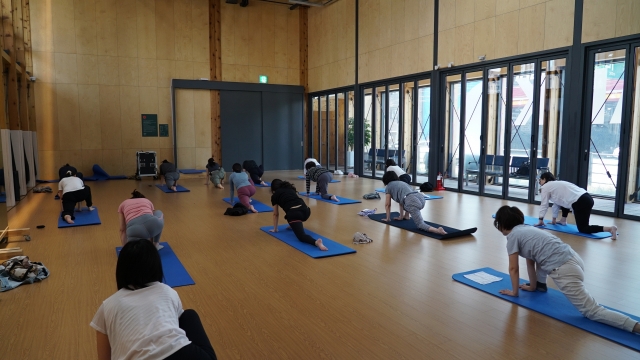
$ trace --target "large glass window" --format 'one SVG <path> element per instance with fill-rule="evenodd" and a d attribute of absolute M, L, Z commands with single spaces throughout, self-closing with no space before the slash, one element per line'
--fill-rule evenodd
<path fill-rule="evenodd" d="M 416 135 L 417 140 L 416 169 L 416 182 L 419 183 L 427 182 L 429 178 L 428 170 L 429 160 L 430 130 L 431 117 L 430 113 L 431 107 L 431 92 L 430 79 L 419 80 L 417 94 L 418 98 L 417 103 L 417 131 Z"/>
<path fill-rule="evenodd" d="M 327 108 L 327 96 L 320 96 L 320 120 L 319 124 L 318 141 L 320 148 L 320 157 L 316 159 L 320 162 L 322 166 L 328 166 L 327 141 L 328 137 L 327 128 L 327 115 L 328 117 Z"/>
<path fill-rule="evenodd" d="M 327 119 L 327 129 L 326 150 L 327 168 L 334 171 L 337 167 L 336 158 L 337 153 L 336 150 L 337 143 L 336 142 L 336 110 L 337 106 L 336 101 L 336 95 L 334 94 L 329 95 L 327 100 L 328 104 Z"/>
<path fill-rule="evenodd" d="M 534 85 L 535 63 L 527 63 L 529 64 L 516 65 L 512 67 L 513 75 L 512 98 L 511 105 L 510 134 L 509 147 L 510 145 L 509 179 L 508 196 L 523 199 L 528 199 L 529 193 L 530 172 L 531 168 L 530 162 L 532 147 L 532 140 L 534 92 Z"/>
<path fill-rule="evenodd" d="M 354 167 L 354 121 L 355 123 L 354 114 L 354 92 L 350 91 L 348 97 L 348 111 L 347 132 L 347 162 L 346 171 L 352 171 Z M 365 131 L 365 143 L 367 142 L 366 135 Z"/>
<path fill-rule="evenodd" d="M 364 127 L 363 140 L 363 147 L 362 151 L 363 155 L 362 157 L 364 162 L 363 171 L 363 175 L 368 176 L 372 176 L 374 167 L 372 163 L 373 159 L 372 134 L 373 115 L 374 111 L 373 90 L 371 87 L 364 90 L 363 112 L 364 118 L 363 129 Z"/>
<path fill-rule="evenodd" d="M 320 119 L 319 121 L 320 111 L 320 102 L 319 97 L 313 97 L 312 104 L 312 147 L 313 145 L 312 153 L 312 157 L 316 159 L 320 159 L 320 150 L 319 135 L 318 137 L 319 131 L 319 127 Z"/>
<path fill-rule="evenodd" d="M 414 82 L 408 82 L 402 84 L 401 90 L 403 95 L 402 120 L 402 134 L 400 134 L 402 141 L 402 150 L 399 156 L 401 162 L 397 162 L 408 174 L 413 175 L 414 171 L 413 165 L 413 144 L 412 137 L 414 105 L 413 98 Z M 414 176 L 411 176 L 413 181 L 415 182 Z"/>
<path fill-rule="evenodd" d="M 486 107 L 487 119 L 487 124 L 484 165 L 485 175 L 484 173 L 484 194 L 502 195 L 502 177 L 504 165 L 504 145 L 505 127 L 507 122 L 506 115 L 507 81 L 507 67 L 499 67 L 488 70 L 488 74 L 487 109 Z"/>
<path fill-rule="evenodd" d="M 483 94 L 483 72 L 479 71 L 465 74 L 465 95 L 464 128 L 464 160 L 462 164 L 465 178 L 463 185 L 464 190 L 477 192 L 479 189 L 478 182 L 472 183 L 467 182 L 470 174 L 475 174 L 477 181 L 480 160 L 482 135 L 482 118 Z"/>
<path fill-rule="evenodd" d="M 633 92 L 632 107 L 631 130 L 629 134 L 629 168 L 628 179 L 625 196 L 624 214 L 640 216 L 640 132 L 640 77 L 638 76 L 640 71 L 640 48 L 635 48 L 634 54 L 633 79 Z"/>
<path fill-rule="evenodd" d="M 446 76 L 445 85 L 445 91 L 446 111 L 445 115 L 446 121 L 444 150 L 445 148 L 445 170 L 443 175 L 445 187 L 449 187 L 457 189 L 458 185 L 457 181 L 459 173 L 460 153 L 460 117 L 461 95 L 461 75 Z"/>
<path fill-rule="evenodd" d="M 336 114 L 337 120 L 335 124 L 337 128 L 336 133 L 337 135 L 335 140 L 337 149 L 337 163 L 338 165 L 336 169 L 345 170 L 345 153 L 346 133 L 345 128 L 346 124 L 345 113 L 346 104 L 345 93 L 337 93 L 336 110 Z"/>
<path fill-rule="evenodd" d="M 381 178 L 384 172 L 385 150 L 387 144 L 386 140 L 387 128 L 387 94 L 385 86 L 375 88 L 375 97 L 374 136 L 374 143 L 373 147 L 375 148 L 374 159 L 372 166 L 374 170 L 374 177 Z"/>
<path fill-rule="evenodd" d="M 622 108 L 624 89 L 624 76 L 626 60 L 626 49 L 601 52 L 595 54 L 593 74 L 593 84 L 590 143 L 590 150 L 588 156 L 589 164 L 587 190 L 595 199 L 594 209 L 613 212 L 614 208 L 618 173 L 618 157 L 620 149 L 620 135 L 623 110 Z"/>

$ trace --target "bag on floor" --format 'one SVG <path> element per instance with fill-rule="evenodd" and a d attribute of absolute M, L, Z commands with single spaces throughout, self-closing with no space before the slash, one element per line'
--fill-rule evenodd
<path fill-rule="evenodd" d="M 359 212 L 358 211 L 358 215 L 363 216 L 368 216 L 376 213 L 377 209 L 378 208 L 373 208 L 375 209 L 364 209 Z"/>
<path fill-rule="evenodd" d="M 358 232 L 357 232 L 354 234 L 353 241 L 354 244 L 364 244 L 372 242 L 373 240 L 366 235 L 366 234 Z"/>
<path fill-rule="evenodd" d="M 241 203 L 237 203 L 231 208 L 227 208 L 224 214 L 224 215 L 235 216 L 241 216 L 247 214 L 250 210 L 242 204 Z"/>
<path fill-rule="evenodd" d="M 44 267 L 41 263 L 35 262 L 31 263 L 28 256 L 17 256 L 3 262 L 2 265 L 9 278 L 15 281 L 22 282 L 26 280 L 31 280 L 37 277 Z"/>
<path fill-rule="evenodd" d="M 420 191 L 423 192 L 432 192 L 434 188 L 432 184 L 429 182 L 425 182 L 420 185 Z"/>
<path fill-rule="evenodd" d="M 381 199 L 380 195 L 376 192 L 372 192 L 374 193 L 370 193 L 363 195 L 363 199 L 371 200 L 372 199 Z"/>

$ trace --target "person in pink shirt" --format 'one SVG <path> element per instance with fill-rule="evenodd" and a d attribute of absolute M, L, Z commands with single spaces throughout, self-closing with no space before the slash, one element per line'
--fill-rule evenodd
<path fill-rule="evenodd" d="M 132 191 L 132 198 L 126 200 L 121 203 L 118 209 L 120 217 L 120 236 L 123 247 L 129 241 L 143 239 L 151 240 L 159 251 L 162 247 L 160 244 L 160 239 L 164 224 L 163 213 L 159 210 L 155 210 L 151 201 L 145 198 L 145 196 L 137 190 Z"/>

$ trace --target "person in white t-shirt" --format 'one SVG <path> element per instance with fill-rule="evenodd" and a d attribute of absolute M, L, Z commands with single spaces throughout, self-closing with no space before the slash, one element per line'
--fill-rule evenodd
<path fill-rule="evenodd" d="M 68 224 L 73 224 L 75 218 L 74 213 L 74 209 L 77 203 L 80 202 L 85 201 L 89 210 L 94 211 L 92 200 L 90 187 L 84 184 L 80 178 L 76 177 L 76 173 L 69 169 L 66 173 L 64 178 L 59 181 L 58 186 L 58 195 L 62 201 L 62 208 L 63 208 L 61 216 Z"/>
<path fill-rule="evenodd" d="M 600 305 L 589 293 L 584 285 L 584 263 L 580 256 L 567 244 L 563 243 L 558 237 L 546 231 L 533 227 L 524 225 L 524 214 L 515 206 L 511 207 L 504 205 L 496 213 L 494 225 L 507 239 L 506 247 L 509 259 L 509 272 L 512 288 L 500 290 L 500 294 L 515 297 L 519 297 L 519 290 L 531 292 L 547 292 L 546 279 L 551 277 L 558 288 L 577 309 L 588 319 L 606 324 L 629 332 L 640 333 L 640 323 L 623 314 L 608 309 Z M 529 283 L 519 284 L 519 256 L 526 259 Z"/>
<path fill-rule="evenodd" d="M 119 255 L 116 268 L 116 279 L 118 291 L 102 303 L 90 324 L 96 330 L 98 359 L 168 359 L 213 360 L 217 359 L 215 352 L 208 338 L 197 313 L 193 310 L 183 310 L 178 293 L 162 282 L 163 276 L 161 261 L 158 251 L 149 240 L 134 240 L 125 244 Z"/>
<path fill-rule="evenodd" d="M 597 225 L 589 225 L 591 211 L 594 205 L 594 201 L 587 191 L 570 182 L 556 180 L 551 172 L 546 172 L 540 175 L 539 182 L 540 186 L 541 202 L 539 214 L 539 221 L 535 226 L 544 226 L 544 218 L 549 206 L 549 202 L 553 201 L 552 214 L 552 224 L 566 225 L 566 219 L 568 214 L 572 209 L 574 215 L 577 227 L 579 232 L 589 234 L 600 232 L 610 232 L 612 240 L 617 240 L 617 228 L 614 224 L 610 227 L 605 227 Z M 562 216 L 559 222 L 556 221 L 560 210 L 562 210 Z"/>
<path fill-rule="evenodd" d="M 320 166 L 320 163 L 314 158 L 307 158 L 304 163 L 303 168 L 304 174 L 306 177 L 307 171 L 306 165 L 311 162 L 315 164 L 316 166 Z"/>
<path fill-rule="evenodd" d="M 409 184 L 411 183 L 411 176 L 404 171 L 401 167 L 399 167 L 393 159 L 389 158 L 390 159 L 387 159 L 385 163 L 386 167 L 386 171 L 392 171 L 396 173 L 398 177 L 399 180 Z"/>

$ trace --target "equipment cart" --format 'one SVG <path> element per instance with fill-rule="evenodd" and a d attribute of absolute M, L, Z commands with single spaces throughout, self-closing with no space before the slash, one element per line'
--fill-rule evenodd
<path fill-rule="evenodd" d="M 137 161 L 136 180 L 141 180 L 141 177 L 153 176 L 154 179 L 158 179 L 156 160 L 156 152 L 152 151 L 144 152 L 138 151 L 140 152 L 136 152 Z"/>

